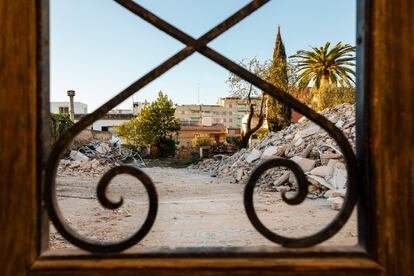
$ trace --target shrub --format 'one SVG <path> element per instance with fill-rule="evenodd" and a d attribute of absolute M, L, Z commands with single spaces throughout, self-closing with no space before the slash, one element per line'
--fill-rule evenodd
<path fill-rule="evenodd" d="M 158 144 L 157 146 L 159 151 L 157 156 L 164 157 L 174 156 L 176 151 L 176 146 L 177 142 L 171 137 L 161 137 L 158 142 Z"/>
<path fill-rule="evenodd" d="M 57 114 L 50 114 L 51 128 L 51 143 L 54 144 L 58 139 L 62 133 L 68 129 L 73 126 L 74 123 L 71 121 L 69 115 Z"/>

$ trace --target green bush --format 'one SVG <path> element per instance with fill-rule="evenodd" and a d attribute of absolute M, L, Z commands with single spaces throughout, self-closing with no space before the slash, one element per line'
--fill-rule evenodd
<path fill-rule="evenodd" d="M 157 146 L 159 151 L 158 155 L 161 157 L 167 157 L 174 156 L 176 151 L 176 146 L 177 142 L 171 137 L 161 137 L 158 142 Z"/>
<path fill-rule="evenodd" d="M 257 136 L 259 140 L 261 140 L 269 134 L 269 131 L 264 131 L 259 133 L 258 132 Z"/>
<path fill-rule="evenodd" d="M 68 129 L 73 126 L 74 123 L 71 121 L 69 115 L 57 114 L 50 114 L 51 128 L 51 143 L 54 144 L 58 139 L 62 133 Z"/>

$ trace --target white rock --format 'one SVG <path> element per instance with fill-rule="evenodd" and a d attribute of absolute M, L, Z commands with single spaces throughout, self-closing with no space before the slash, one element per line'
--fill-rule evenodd
<path fill-rule="evenodd" d="M 300 136 L 299 139 L 295 142 L 294 146 L 298 147 L 299 146 L 303 143 L 303 140 Z"/>
<path fill-rule="evenodd" d="M 327 166 L 332 168 L 336 165 L 335 164 L 339 162 L 340 161 L 334 160 L 336 159 L 332 159 L 328 161 Z"/>
<path fill-rule="evenodd" d="M 342 207 L 344 200 L 342 197 L 331 197 L 327 199 L 330 204 L 331 204 L 331 208 L 334 210 L 340 210 Z"/>
<path fill-rule="evenodd" d="M 260 150 L 254 149 L 250 152 L 251 153 L 246 154 L 245 159 L 248 163 L 251 163 L 256 160 L 260 158 L 261 154 L 262 154 Z"/>
<path fill-rule="evenodd" d="M 76 161 L 85 161 L 90 159 L 85 155 L 77 151 L 73 151 L 73 149 L 70 153 L 70 158 Z"/>
<path fill-rule="evenodd" d="M 261 159 L 269 159 L 273 157 L 277 153 L 278 147 L 274 146 L 268 146 L 270 147 L 266 147 L 261 156 Z"/>
<path fill-rule="evenodd" d="M 289 191 L 292 189 L 288 186 L 278 186 L 277 188 L 276 186 L 276 191 L 280 192 L 282 192 L 280 193 Z"/>
<path fill-rule="evenodd" d="M 332 176 L 333 172 L 333 167 L 328 165 L 329 166 L 320 166 L 313 169 L 309 172 L 309 174 L 322 177 L 331 176 Z"/>
<path fill-rule="evenodd" d="M 316 133 L 321 129 L 320 126 L 319 126 L 315 124 L 311 124 L 310 126 L 305 129 L 301 130 L 300 131 L 300 136 L 303 138 L 307 137 Z"/>
<path fill-rule="evenodd" d="M 304 158 L 299 156 L 295 156 L 290 159 L 291 160 L 295 162 L 301 167 L 304 172 L 308 172 L 314 168 L 315 166 L 316 161 L 311 159 Z"/>
<path fill-rule="evenodd" d="M 339 119 L 335 125 L 336 127 L 341 128 L 342 128 L 343 124 L 344 126 L 344 121 L 340 120 Z"/>
<path fill-rule="evenodd" d="M 244 173 L 243 169 L 239 169 L 236 173 L 236 182 L 240 182 L 243 177 Z"/>
<path fill-rule="evenodd" d="M 330 193 L 330 197 L 340 197 L 345 198 L 346 192 L 345 190 L 332 190 L 331 195 Z"/>
<path fill-rule="evenodd" d="M 354 125 L 351 129 L 351 133 L 354 134 L 355 134 L 356 130 L 356 128 Z"/>
<path fill-rule="evenodd" d="M 331 184 L 327 182 L 324 178 L 317 176 L 311 175 L 307 175 L 309 182 L 311 182 L 315 181 L 320 184 L 320 185 L 325 187 L 329 189 L 332 189 L 333 188 Z"/>
<path fill-rule="evenodd" d="M 337 190 L 342 190 L 346 189 L 347 177 L 347 171 L 343 169 L 339 169 L 335 167 L 333 170 L 333 174 L 331 178 L 328 179 L 328 182 Z"/>
<path fill-rule="evenodd" d="M 302 117 L 298 120 L 299 123 L 306 122 L 304 121 L 309 120 L 304 116 Z"/>

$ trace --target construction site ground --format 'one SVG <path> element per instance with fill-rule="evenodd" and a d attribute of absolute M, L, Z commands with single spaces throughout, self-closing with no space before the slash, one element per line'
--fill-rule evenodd
<path fill-rule="evenodd" d="M 240 183 L 232 184 L 229 179 L 212 177 L 199 171 L 180 168 L 151 167 L 142 169 L 152 178 L 158 192 L 159 206 L 156 220 L 150 232 L 142 241 L 135 245 L 137 248 L 174 247 L 202 247 L 279 246 L 269 241 L 256 231 L 248 219 L 243 206 L 243 193 L 244 185 Z M 148 211 L 148 199 L 145 190 L 138 180 L 130 176 L 124 175 L 116 176 L 109 186 L 108 195 L 115 200 L 124 197 L 124 205 L 116 210 L 108 210 L 103 208 L 96 199 L 96 186 L 100 177 L 79 176 L 61 176 L 57 178 L 57 192 L 59 204 L 68 224 L 82 235 L 95 240 L 108 241 L 116 241 L 127 237 L 137 230 L 143 222 Z M 332 209 L 326 199 L 307 199 L 299 205 L 291 206 L 283 202 L 279 193 L 262 191 L 255 194 L 255 209 L 263 223 L 277 233 L 291 237 L 299 237 L 312 234 L 326 226 L 338 212 Z M 357 243 L 357 232 L 356 211 L 341 231 L 333 238 L 322 244 L 333 246 L 353 245 Z M 69 248 L 73 246 L 64 240 L 51 225 L 50 232 L 50 249 Z"/>

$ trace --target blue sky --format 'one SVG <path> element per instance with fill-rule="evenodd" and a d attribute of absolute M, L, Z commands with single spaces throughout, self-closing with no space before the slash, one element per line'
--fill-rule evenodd
<path fill-rule="evenodd" d="M 89 104 L 89 112 L 95 109 L 147 72 L 184 47 L 181 43 L 156 29 L 111 0 L 51 0 L 51 65 L 51 101 L 67 101 L 66 91 L 72 89 L 77 91 L 75 100 Z M 209 46 L 235 61 L 257 57 L 262 60 L 271 59 L 277 26 L 281 26 L 282 35 L 288 56 L 301 49 L 307 49 L 311 46 L 321 46 L 327 41 L 355 44 L 356 14 L 356 0 L 272 0 L 262 8 L 209 44 Z M 225 82 L 228 76 L 228 71 L 211 61 L 196 53 L 133 96 L 134 101 L 154 100 L 158 91 L 162 90 L 175 102 L 179 104 L 201 103 L 206 104 L 214 104 L 219 97 L 228 96 L 229 88 Z M 138 3 L 194 37 L 197 38 L 249 2 L 245 0 L 137 0 Z M 128 109 L 132 102 L 131 98 L 119 106 Z"/>

